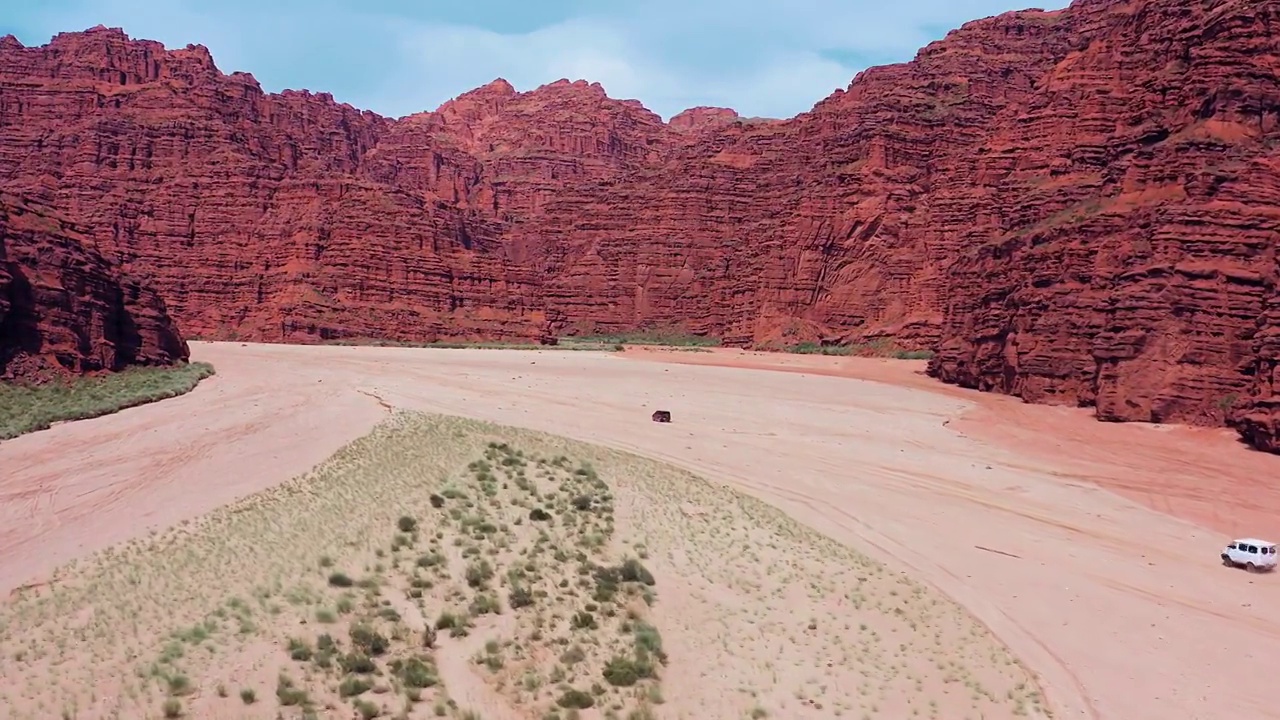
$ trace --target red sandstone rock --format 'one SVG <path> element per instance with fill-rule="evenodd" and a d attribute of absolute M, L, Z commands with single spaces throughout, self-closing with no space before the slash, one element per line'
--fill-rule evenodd
<path fill-rule="evenodd" d="M 1210 5 L 1155 2 L 1138 5 L 1096 2 L 1078 3 L 1058 17 L 1054 26 L 1075 39 L 1075 47 L 1043 78 L 1037 92 L 1000 110 L 976 161 L 971 202 L 987 236 L 973 238 L 954 261 L 942 340 L 929 372 L 948 382 L 1017 395 L 1029 401 L 1095 406 L 1100 420 L 1218 424 L 1233 420 L 1252 445 L 1275 450 L 1277 418 L 1269 336 L 1277 318 L 1267 316 L 1275 298 L 1277 229 L 1280 223 L 1280 117 L 1268 98 L 1280 97 L 1280 45 L 1269 28 L 1280 18 L 1280 2 L 1221 2 Z"/>
<path fill-rule="evenodd" d="M 438 337 L 540 338 L 577 330 L 618 331 L 673 324 L 742 344 L 891 339 L 902 348 L 936 348 L 929 372 L 948 382 L 1018 395 L 1030 401 L 1096 406 L 1101 419 L 1235 423 L 1251 444 L 1272 450 L 1279 444 L 1276 212 L 1280 204 L 1276 25 L 1280 1 L 1080 0 L 1066 11 L 1023 11 L 966 24 L 906 63 L 870 69 L 808 112 L 786 121 L 745 119 L 726 109 L 694 108 L 665 123 L 637 103 L 609 99 L 598 85 L 561 81 L 521 94 L 501 79 L 428 112 L 393 121 L 308 93 L 264 94 L 250 75 L 220 73 L 203 47 L 172 51 L 104 29 L 62 35 L 41 49 L 0 40 L 0 185 L 42 198 L 76 217 L 108 256 L 155 285 L 187 331 L 203 335 L 292 341 L 359 336 L 422 340 Z"/>
<path fill-rule="evenodd" d="M 701 106 L 687 109 L 672 117 L 668 124 L 672 129 L 680 131 L 700 131 L 708 129 L 718 129 L 739 119 L 738 113 L 732 109 L 716 107 Z"/>
<path fill-rule="evenodd" d="M 82 239 L 73 227 L 46 209 L 0 194 L 0 378 L 36 379 L 53 374 L 117 370 L 133 365 L 165 365 L 188 359 L 188 347 L 174 326 L 161 299 L 153 291 L 121 275 Z"/>

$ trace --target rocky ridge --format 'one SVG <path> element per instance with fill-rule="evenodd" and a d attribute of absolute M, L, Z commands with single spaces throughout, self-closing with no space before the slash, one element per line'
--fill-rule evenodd
<path fill-rule="evenodd" d="M 889 340 L 901 348 L 935 350 L 929 373 L 947 382 L 1048 402 L 1096 407 L 1101 419 L 1236 425 L 1255 447 L 1276 448 L 1274 311 L 1277 114 L 1280 103 L 1275 27 L 1280 1 L 1079 0 L 1062 12 L 1022 11 L 968 23 L 905 63 L 869 69 L 809 111 L 786 121 L 746 119 L 727 109 L 694 108 L 665 122 L 636 102 L 610 99 L 598 85 L 563 80 L 522 94 L 500 79 L 431 111 L 393 121 L 308 92 L 265 93 L 247 73 L 222 74 L 200 45 L 174 51 L 103 28 L 61 35 L 40 48 L 0 39 L 0 186 L 53 204 L 75 217 L 107 256 L 155 286 L 185 329 L 200 336 L 300 341 L 368 336 L 407 340 L 463 337 L 501 339 L 666 325 L 756 346 Z"/>

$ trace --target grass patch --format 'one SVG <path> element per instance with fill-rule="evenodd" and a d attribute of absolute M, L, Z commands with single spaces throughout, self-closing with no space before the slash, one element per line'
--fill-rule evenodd
<path fill-rule="evenodd" d="M 654 328 L 618 333 L 590 334 L 564 338 L 562 342 L 570 341 L 608 345 L 649 345 L 679 347 L 718 347 L 721 343 L 721 339 L 717 337 L 694 335 L 679 327 L 656 327 Z"/>
<path fill-rule="evenodd" d="M 201 380 L 214 374 L 214 368 L 206 363 L 195 362 L 168 367 L 140 367 L 107 374 L 55 381 L 38 385 L 15 383 L 0 383 L 0 441 L 47 428 L 56 422 L 86 419 L 110 414 L 129 408 L 184 394 L 194 389 Z"/>
<path fill-rule="evenodd" d="M 620 350 L 615 343 L 597 339 L 571 337 L 558 339 L 556 345 L 547 345 L 529 342 L 488 342 L 446 341 L 424 342 L 400 341 L 377 339 L 345 339 L 327 341 L 321 344 L 339 346 L 361 346 L 439 349 L 529 350 L 548 351 L 562 350 L 569 351 L 612 352 Z"/>
<path fill-rule="evenodd" d="M 829 345 L 811 342 L 800 343 L 782 348 L 783 352 L 799 354 L 812 354 L 834 356 L 877 357 L 912 360 L 931 359 L 935 353 L 927 350 L 906 350 L 898 347 L 890 341 L 871 341 L 864 343 Z"/>

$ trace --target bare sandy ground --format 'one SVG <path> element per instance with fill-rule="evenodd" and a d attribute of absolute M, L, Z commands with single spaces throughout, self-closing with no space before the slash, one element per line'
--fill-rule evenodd
<path fill-rule="evenodd" d="M 698 352 L 633 346 L 625 353 L 628 358 L 676 363 L 773 370 L 876 381 L 962 399 L 973 405 L 958 418 L 948 420 L 948 427 L 965 436 L 1006 447 L 1055 465 L 1058 478 L 1103 487 L 1158 511 L 1233 536 L 1280 537 L 1280 490 L 1272 480 L 1280 465 L 1277 457 L 1249 450 L 1232 430 L 1134 423 L 1120 424 L 1099 423 L 1087 409 L 1030 405 L 1013 398 L 943 385 L 924 375 L 927 362 L 753 352 L 719 348 Z"/>
<path fill-rule="evenodd" d="M 195 356 L 214 363 L 220 373 L 188 396 L 101 419 L 66 425 L 0 445 L 0 510 L 5 516 L 0 577 L 7 586 L 34 580 L 63 560 L 207 511 L 249 492 L 281 483 L 369 429 L 388 405 L 474 417 L 558 434 L 665 460 L 754 495 L 842 544 L 861 550 L 947 593 L 981 620 L 1038 674 L 1058 718 L 1280 718 L 1268 683 L 1239 681 L 1266 675 L 1280 657 L 1277 578 L 1229 571 L 1216 560 L 1227 531 L 1263 535 L 1276 498 L 1260 484 L 1280 469 L 1276 459 L 1242 451 L 1223 434 L 1095 424 L 1073 411 L 987 401 L 904 376 L 907 387 L 850 379 L 848 367 L 822 367 L 830 358 L 787 358 L 811 366 L 788 372 L 650 362 L 603 354 L 195 344 Z M 1223 486 L 1252 489 L 1253 515 L 1211 491 Z M 672 410 L 672 425 L 651 424 L 647 414 L 657 408 Z M 715 353 L 676 356 L 681 363 L 708 362 Z M 1197 522 L 1156 512 L 1168 488 L 1174 488 L 1166 511 Z M 902 372 L 886 363 L 884 380 Z M 1099 484 L 1123 490 L 1125 497 L 1098 488 Z"/>
<path fill-rule="evenodd" d="M 990 631 L 941 594 L 798 523 L 775 508 L 667 464 L 570 439 L 455 417 L 400 411 L 306 475 L 214 511 L 199 520 L 61 568 L 47 587 L 22 591 L 0 616 L 0 656 L 11 658 L 0 700 L 15 720 L 60 714 L 85 720 L 156 715 L 198 718 L 359 717 L 568 720 L 575 718 L 726 720 L 742 718 L 1043 718 L 1043 698 L 1031 674 Z"/>

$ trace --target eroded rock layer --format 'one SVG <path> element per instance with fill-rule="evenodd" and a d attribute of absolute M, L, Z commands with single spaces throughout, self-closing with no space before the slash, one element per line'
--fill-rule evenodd
<path fill-rule="evenodd" d="M 1079 0 L 1065 11 L 1021 11 L 967 24 L 905 63 L 870 69 L 805 113 L 788 120 L 748 119 L 724 108 L 692 108 L 666 122 L 634 101 L 611 100 L 597 84 L 561 81 L 522 94 L 500 79 L 431 111 L 392 121 L 309 92 L 266 94 L 247 73 L 223 74 L 200 45 L 174 51 L 103 28 L 61 35 L 39 48 L 0 38 L 0 186 L 51 203 L 76 219 L 106 256 L 156 288 L 187 332 L 205 337 L 300 341 L 365 337 L 412 340 L 460 337 L 500 339 L 671 326 L 754 346 L 889 340 L 901 348 L 935 350 L 929 372 L 944 381 L 1044 402 L 1096 406 L 1100 418 L 1237 425 L 1251 445 L 1277 447 L 1276 247 L 1280 105 L 1279 0 Z"/>
<path fill-rule="evenodd" d="M 46 209 L 0 193 L 0 378 L 39 379 L 61 374 L 123 369 L 135 365 L 166 365 L 188 359 L 188 348 L 167 312 L 163 301 L 151 290 L 117 272 L 66 221 Z"/>
<path fill-rule="evenodd" d="M 951 286 L 932 374 L 948 382 L 1017 395 L 1029 401 L 1094 406 L 1101 420 L 1216 424 L 1233 421 L 1254 446 L 1274 448 L 1276 423 L 1272 334 L 1276 318 L 1270 315 L 1277 289 L 1276 249 L 1280 219 L 1280 50 L 1274 30 L 1280 21 L 1277 2 L 1114 3 L 1079 2 L 1056 22 L 1075 45 L 1038 84 L 1036 92 L 999 112 L 977 157 L 974 209 L 986 231 L 962 247 L 949 267 Z"/>

